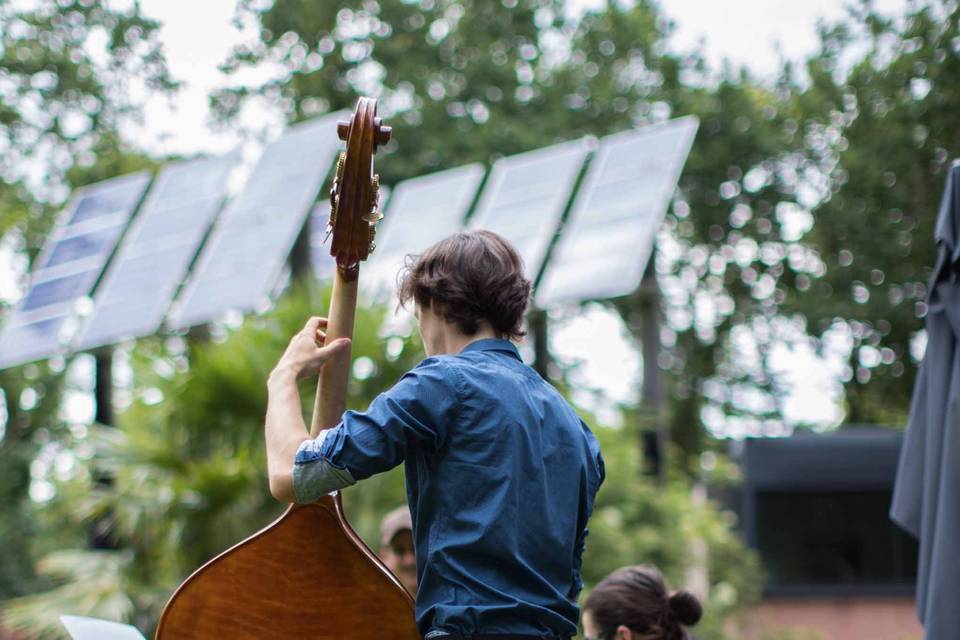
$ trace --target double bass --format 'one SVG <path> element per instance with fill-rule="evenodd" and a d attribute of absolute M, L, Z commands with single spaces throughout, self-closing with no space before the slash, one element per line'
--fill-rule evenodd
<path fill-rule="evenodd" d="M 291 505 L 277 521 L 201 566 L 175 591 L 162 612 L 156 634 L 157 640 L 229 638 L 329 638 L 418 640 L 411 595 L 351 528 L 343 513 L 339 491 L 310 504 Z M 378 177 L 373 170 L 373 157 L 378 146 L 390 140 L 391 131 L 376 115 L 376 100 L 361 97 L 349 122 L 338 122 L 337 134 L 348 146 L 340 156 L 332 189 L 330 222 L 331 254 L 337 259 L 326 333 L 328 342 L 353 334 L 360 262 L 373 250 L 378 213 Z M 350 352 L 344 349 L 338 357 L 327 362 L 321 371 L 311 425 L 311 436 L 336 425 L 345 411 Z"/>

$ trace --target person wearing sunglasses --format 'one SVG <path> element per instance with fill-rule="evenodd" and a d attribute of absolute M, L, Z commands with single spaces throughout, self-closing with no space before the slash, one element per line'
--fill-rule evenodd
<path fill-rule="evenodd" d="M 703 615 L 702 606 L 696 596 L 685 590 L 670 592 L 660 571 L 653 566 L 628 566 L 613 572 L 598 584 L 590 593 L 585 603 L 582 619 L 585 640 L 691 640 L 685 628 L 695 625 Z"/>

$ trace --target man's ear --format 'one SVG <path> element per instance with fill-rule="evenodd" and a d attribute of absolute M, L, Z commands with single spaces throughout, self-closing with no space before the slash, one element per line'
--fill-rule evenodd
<path fill-rule="evenodd" d="M 616 634 L 615 636 L 616 640 L 633 640 L 634 636 L 633 631 L 624 625 L 619 625 L 616 630 Z"/>

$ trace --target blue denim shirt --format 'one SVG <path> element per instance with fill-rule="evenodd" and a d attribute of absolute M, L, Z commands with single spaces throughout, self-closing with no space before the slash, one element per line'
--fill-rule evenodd
<path fill-rule="evenodd" d="M 595 436 L 554 388 L 522 362 L 514 346 L 506 340 L 486 339 L 473 342 L 459 354 L 427 358 L 371 403 L 368 412 L 346 412 L 340 425 L 303 444 L 295 458 L 294 487 L 298 502 L 312 501 L 328 492 L 404 463 L 408 498 L 412 516 L 419 585 L 416 608 L 417 626 L 422 635 L 518 634 L 564 638 L 576 635 L 579 612 L 576 599 L 582 587 L 580 570 L 588 519 L 605 470 Z"/>

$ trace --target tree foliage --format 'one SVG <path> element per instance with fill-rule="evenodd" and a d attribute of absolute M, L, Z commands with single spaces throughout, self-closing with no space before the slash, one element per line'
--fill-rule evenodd
<path fill-rule="evenodd" d="M 240 3 L 241 16 L 260 25 L 258 40 L 237 48 L 223 67 L 229 73 L 268 64 L 281 70 L 263 83 L 227 87 L 212 97 L 219 118 L 231 123 L 247 102 L 256 100 L 278 106 L 291 121 L 335 109 L 352 108 L 359 93 L 379 95 L 381 113 L 390 119 L 396 133 L 380 167 L 387 182 L 541 146 L 549 142 L 622 129 L 634 122 L 637 100 L 650 93 L 658 74 L 646 65 L 658 59 L 648 53 L 658 40 L 654 15 L 643 1 L 632 12 L 581 21 L 567 18 L 564 1 L 494 3 L 474 1 L 378 2 L 354 0 L 335 4 L 280 1 L 268 6 L 246 1 Z M 620 49 L 614 57 L 607 40 L 596 54 L 595 40 L 602 37 L 601 27 L 612 32 Z M 599 76 L 598 62 L 609 66 L 615 62 L 619 79 Z"/>
<path fill-rule="evenodd" d="M 48 590 L 7 603 L 5 624 L 37 637 L 59 637 L 59 614 L 90 615 L 135 623 L 147 633 L 156 623 L 162 606 L 179 583 L 199 565 L 274 520 L 283 508 L 270 497 L 266 482 L 262 421 L 266 405 L 265 378 L 290 338 L 317 309 L 327 308 L 327 295 L 302 291 L 286 296 L 277 309 L 264 317 L 249 318 L 243 326 L 219 340 L 192 348 L 188 367 L 182 345 L 153 340 L 140 343 L 133 352 L 134 383 L 131 406 L 119 417 L 118 428 L 93 427 L 94 450 L 79 459 L 72 476 L 58 485 L 57 498 L 42 509 L 45 526 L 80 531 L 108 516 L 117 550 L 109 551 L 72 548 L 63 541 L 39 561 L 38 571 L 51 581 Z M 730 528 L 730 515 L 691 500 L 688 483 L 678 478 L 665 492 L 639 478 L 639 465 L 630 434 L 597 426 L 610 471 L 596 508 L 583 576 L 591 585 L 631 557 L 659 563 L 678 584 L 698 559 L 688 553 L 698 542 L 706 546 L 711 581 L 724 596 L 711 605 L 716 631 L 725 615 L 756 596 L 757 566 Z M 349 406 L 363 408 L 424 356 L 417 336 L 379 335 L 386 311 L 382 306 L 359 309 L 354 340 Z M 400 467 L 369 479 L 344 492 L 345 508 L 354 528 L 376 550 L 380 518 L 406 499 Z M 306 381 L 300 390 L 306 416 L 313 408 L 314 382 Z M 104 470 L 115 479 L 111 486 L 95 482 Z"/>
<path fill-rule="evenodd" d="M 12 250 L 29 264 L 43 245 L 58 207 L 73 187 L 151 164 L 149 160 L 121 140 L 124 128 L 137 119 L 142 102 L 154 92 L 171 92 L 176 86 L 168 74 L 157 34 L 159 24 L 142 16 L 136 3 L 126 11 L 82 0 L 43 0 L 29 3 L 0 2 L 0 232 L 5 250 Z M 3 498 L 0 502 L 0 527 L 6 547 L 0 567 L 0 598 L 25 593 L 37 586 L 26 545 L 39 529 L 26 494 L 31 483 L 30 467 L 40 453 L 70 433 L 61 413 L 63 394 L 75 386 L 64 380 L 65 362 L 56 358 L 51 365 L 30 365 L 0 372 L 2 428 L 0 432 L 0 473 L 3 477 Z"/>
<path fill-rule="evenodd" d="M 819 337 L 835 335 L 851 345 L 843 373 L 849 422 L 904 425 L 917 364 L 916 351 L 911 346 L 925 313 L 926 283 L 935 258 L 933 231 L 950 161 L 960 153 L 960 129 L 952 113 L 960 77 L 960 53 L 957 49 L 959 9 L 953 2 L 935 1 L 916 4 L 905 17 L 894 19 L 879 15 L 868 2 L 855 7 L 846 21 L 823 28 L 821 54 L 808 62 L 809 87 L 798 95 L 811 155 L 818 158 L 829 179 L 829 191 L 813 211 L 816 220 L 809 238 L 823 264 L 814 278 L 797 279 L 795 302 L 787 307 L 802 312 L 812 333 Z"/>
<path fill-rule="evenodd" d="M 116 551 L 59 548 L 40 562 L 39 570 L 49 575 L 57 586 L 41 594 L 11 602 L 4 615 L 7 625 L 41 635 L 58 633 L 60 613 L 75 613 L 132 621 L 148 631 L 155 624 L 163 604 L 180 581 L 202 563 L 277 518 L 283 507 L 271 498 L 266 484 L 263 425 L 266 403 L 266 375 L 306 318 L 328 305 L 325 295 L 293 294 L 269 316 L 251 319 L 222 340 L 193 346 L 188 359 L 181 341 L 146 340 L 131 353 L 135 384 L 128 392 L 133 404 L 118 417 L 118 427 L 93 426 L 90 438 L 95 448 L 78 459 L 73 477 L 59 485 L 56 499 L 42 509 L 47 525 L 67 523 L 80 532 L 107 517 Z M 351 404 L 363 407 L 420 359 L 410 338 L 394 337 L 386 341 L 376 338 L 385 311 L 378 309 L 358 314 L 354 347 L 354 374 L 350 389 Z M 373 510 L 357 519 L 358 530 L 374 540 L 379 521 L 375 516 L 403 502 L 406 497 L 396 472 L 371 484 L 356 505 L 347 497 L 347 509 Z M 307 382 L 302 389 L 305 413 L 312 410 L 313 396 Z M 84 587 L 89 574 L 116 577 Z M 106 471 L 114 480 L 109 486 L 96 481 Z M 83 453 L 82 441 L 68 444 L 68 448 Z"/>
<path fill-rule="evenodd" d="M 40 201 L 57 203 L 66 197 L 66 173 L 73 166 L 92 166 L 105 149 L 119 147 L 119 136 L 124 127 L 137 119 L 142 102 L 153 92 L 171 92 L 176 86 L 168 73 L 157 33 L 159 25 L 141 14 L 137 4 L 127 11 L 112 9 L 102 3 L 77 0 L 46 0 L 25 6 L 15 3 L 0 4 L 0 194 L 9 190 L 28 202 L 39 196 Z M 0 209 L 0 234 L 15 230 L 23 235 L 23 245 L 31 255 L 39 248 L 50 221 L 50 209 L 34 208 L 31 215 L 24 216 L 15 209 Z"/>
<path fill-rule="evenodd" d="M 829 360 L 840 358 L 845 421 L 903 425 L 913 378 L 928 268 L 933 264 L 932 227 L 947 167 L 959 144 L 951 107 L 960 75 L 960 8 L 945 0 L 912 3 L 901 19 L 884 18 L 866 0 L 853 5 L 847 18 L 821 27 L 819 48 L 802 66 L 786 65 L 776 82 L 762 82 L 743 70 L 710 67 L 699 51 L 677 51 L 671 24 L 655 1 L 616 2 L 579 15 L 560 0 L 346 0 L 340 3 L 240 0 L 237 19 L 256 25 L 257 37 L 233 51 L 223 68 L 236 80 L 210 98 L 221 125 L 232 126 L 252 103 L 280 110 L 289 122 L 352 106 L 358 94 L 376 95 L 396 132 L 380 163 L 386 183 L 588 135 L 598 136 L 690 113 L 699 117 L 701 128 L 659 238 L 654 270 L 664 299 L 659 363 L 667 376 L 667 419 L 681 473 L 660 490 L 638 481 L 635 413 L 624 431 L 600 430 L 612 473 L 598 503 L 585 568 L 590 582 L 619 565 L 644 560 L 659 563 L 674 583 L 683 583 L 691 547 L 705 543 L 712 623 L 755 596 L 755 564 L 732 535 L 727 513 L 691 500 L 689 478 L 702 475 L 700 452 L 721 446 L 714 434 L 779 434 L 802 424 L 783 425 L 790 383 L 774 363 L 776 351 L 813 345 Z M 126 618 L 148 629 L 168 592 L 190 569 L 275 516 L 262 476 L 263 375 L 311 305 L 303 295 L 290 297 L 274 314 L 251 319 L 223 342 L 198 347 L 151 338 L 134 347 L 135 400 L 116 431 L 95 430 L 96 456 L 79 455 L 76 475 L 42 510 L 23 499 L 38 450 L 52 442 L 64 450 L 83 452 L 88 441 L 59 419 L 60 394 L 70 383 L 37 365 L 0 374 L 8 417 L 0 454 L 4 491 L 0 533 L 18 545 L 0 567 L 0 597 L 57 586 L 12 608 L 13 619 L 34 629 L 46 611 L 72 611 Z M 38 162 L 52 184 L 77 185 L 148 164 L 150 160 L 123 146 L 123 121 L 136 114 L 134 76 L 160 90 L 170 89 L 152 23 L 137 13 L 108 10 L 99 3 L 64 0 L 27 11 L 0 4 L 0 111 L 0 233 L 16 232 L 25 255 L 33 256 L 47 231 L 52 209 L 37 197 L 63 198 L 56 189 L 37 189 L 22 168 Z M 377 339 L 381 309 L 359 314 L 358 363 L 351 393 L 359 407 L 416 361 L 417 347 L 409 338 Z M 372 541 L 380 514 L 404 499 L 399 476 L 387 474 L 351 491 L 346 506 L 357 529 Z M 48 551 L 83 546 L 86 527 L 106 512 L 114 513 L 118 552 Z M 639 339 L 638 299 L 626 298 L 609 302 Z M 91 459 L 112 469 L 118 480 L 112 488 L 94 485 Z M 25 573 L 32 553 L 46 555 L 39 579 Z M 93 592 L 74 587 L 93 574 L 108 576 Z M 264 81 L 242 82 L 253 68 L 270 70 Z"/>

